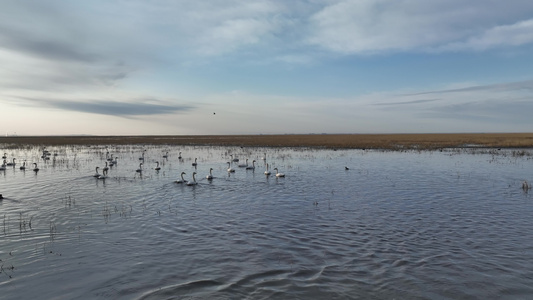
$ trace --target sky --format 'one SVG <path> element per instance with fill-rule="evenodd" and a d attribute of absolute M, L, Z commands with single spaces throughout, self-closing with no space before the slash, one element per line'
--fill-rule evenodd
<path fill-rule="evenodd" d="M 89 1 L 59 0 L 0 0 L 0 135 L 164 135 L 360 133 L 533 132 L 533 1 L 523 0 L 256 0 L 93 0 Z"/>

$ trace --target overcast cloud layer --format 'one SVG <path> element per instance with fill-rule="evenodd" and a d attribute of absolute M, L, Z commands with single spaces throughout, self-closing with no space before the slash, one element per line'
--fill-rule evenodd
<path fill-rule="evenodd" d="M 113 130 L 112 134 L 169 134 L 365 132 L 533 131 L 533 123 L 525 111 L 531 111 L 532 81 L 533 1 L 456 0 L 258 1 L 44 1 L 3 1 L 0 18 L 0 103 L 9 113 L 4 124 L 6 133 L 37 134 L 102 134 L 102 129 L 88 125 L 81 118 L 100 116 Z M 69 126 L 51 126 L 56 132 L 31 124 L 43 118 L 42 109 L 55 113 L 82 114 Z M 120 123 L 125 118 L 140 120 L 144 123 Z M 257 122 L 266 116 L 268 122 Z M 15 118 L 23 114 L 27 119 Z"/>

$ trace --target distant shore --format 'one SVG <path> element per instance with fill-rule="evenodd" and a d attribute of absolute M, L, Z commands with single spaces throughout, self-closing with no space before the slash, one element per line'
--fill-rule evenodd
<path fill-rule="evenodd" d="M 392 150 L 411 149 L 465 148 L 476 147 L 501 148 L 533 148 L 533 133 L 465 133 L 463 134 L 297 134 L 275 135 L 207 135 L 145 136 L 38 136 L 0 137 L 0 147 L 5 148 L 15 147 L 23 145 L 41 145 L 46 146 L 69 145 L 114 145 L 137 144 L 170 145 L 224 146 L 257 147 L 303 147 L 337 149 L 388 149 Z"/>

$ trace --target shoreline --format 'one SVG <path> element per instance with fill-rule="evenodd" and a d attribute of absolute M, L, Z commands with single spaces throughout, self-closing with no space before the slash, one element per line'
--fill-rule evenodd
<path fill-rule="evenodd" d="M 6 148 L 23 145 L 38 145 L 49 146 L 72 145 L 115 145 L 138 144 L 198 146 L 225 146 L 248 147 L 300 147 L 334 149 L 368 149 L 405 150 L 409 149 L 430 150 L 445 148 L 533 148 L 533 133 L 440 133 L 438 134 L 295 134 L 273 135 L 183 135 L 141 136 L 32 136 L 0 137 L 0 147 Z"/>

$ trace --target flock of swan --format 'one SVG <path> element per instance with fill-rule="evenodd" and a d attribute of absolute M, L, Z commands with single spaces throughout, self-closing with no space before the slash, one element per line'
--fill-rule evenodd
<path fill-rule="evenodd" d="M 107 152 L 106 157 L 105 166 L 102 170 L 102 174 L 98 173 L 100 168 L 97 165 L 95 173 L 93 176 L 98 179 L 107 179 L 109 167 L 111 167 L 117 163 L 115 158 Z M 198 185 L 196 179 L 197 172 L 192 172 L 192 180 L 187 180 L 183 177 L 187 172 L 180 172 L 180 178 L 174 181 L 176 184 L 184 184 L 190 186 Z M 238 168 L 243 168 L 247 170 L 256 170 L 256 160 L 252 160 L 252 165 L 248 164 L 249 159 L 245 159 L 245 163 L 238 164 Z M 145 157 L 145 149 L 139 158 L 139 167 L 135 172 L 142 174 Z M 228 166 L 227 173 L 234 173 L 236 169 L 232 168 L 232 162 L 238 163 L 239 159 L 230 155 L 232 160 L 227 162 Z M 264 173 L 267 177 L 272 174 L 269 169 L 270 165 L 266 161 L 266 154 L 261 158 L 265 163 L 266 169 Z M 285 177 L 285 174 L 280 172 L 277 168 L 274 168 L 275 176 L 279 178 Z M 209 168 L 209 174 L 205 176 L 207 180 L 213 180 L 213 168 Z M 153 169 L 157 171 L 161 170 L 159 161 L 155 161 L 156 167 Z M 196 169 L 198 165 L 198 158 L 195 158 L 192 166 Z M 168 152 L 161 157 L 168 160 Z M 182 160 L 181 152 L 179 152 L 178 159 Z"/>

